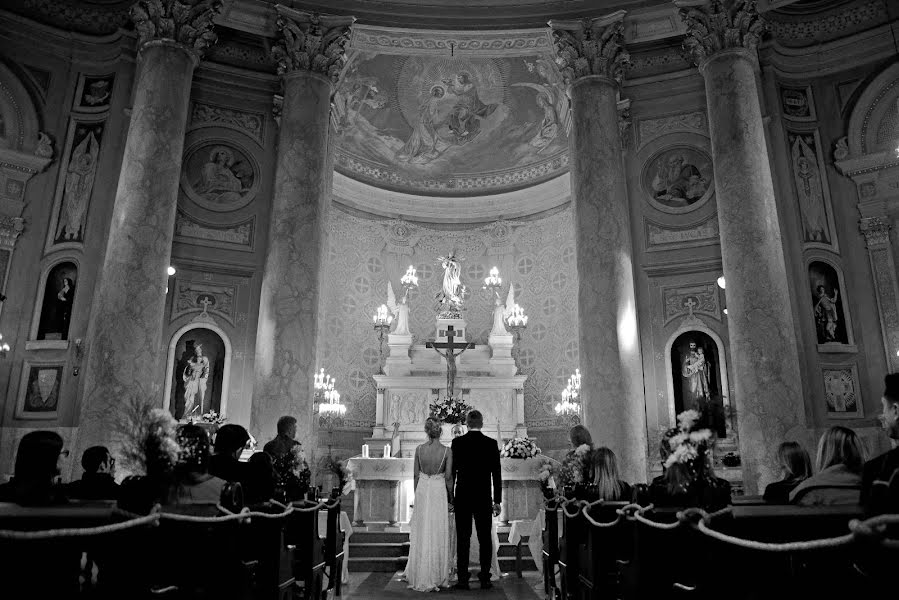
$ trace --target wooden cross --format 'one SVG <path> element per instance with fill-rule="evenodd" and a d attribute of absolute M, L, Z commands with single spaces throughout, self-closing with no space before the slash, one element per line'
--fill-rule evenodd
<path fill-rule="evenodd" d="M 446 359 L 447 365 L 447 397 L 452 399 L 454 392 L 454 386 L 456 371 L 455 358 L 468 349 L 476 347 L 474 343 L 464 341 L 460 344 L 455 343 L 455 337 L 457 332 L 452 325 L 447 327 L 447 342 L 427 342 L 426 347 L 434 349 L 438 354 Z M 441 348 L 446 351 L 440 352 Z M 458 349 L 459 353 L 453 352 Z"/>

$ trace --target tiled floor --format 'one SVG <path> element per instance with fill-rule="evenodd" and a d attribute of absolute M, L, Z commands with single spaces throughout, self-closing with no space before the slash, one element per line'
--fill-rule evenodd
<path fill-rule="evenodd" d="M 405 582 L 400 580 L 400 573 L 371 573 L 351 572 L 349 585 L 344 585 L 342 600 L 416 599 L 425 600 L 434 595 L 446 598 L 458 598 L 468 600 L 538 600 L 543 597 L 541 576 L 535 572 L 526 573 L 522 579 L 513 574 L 503 578 L 494 583 L 494 588 L 490 590 L 482 590 L 475 582 L 470 591 L 459 591 L 448 589 L 430 593 L 416 592 L 408 589 Z"/>

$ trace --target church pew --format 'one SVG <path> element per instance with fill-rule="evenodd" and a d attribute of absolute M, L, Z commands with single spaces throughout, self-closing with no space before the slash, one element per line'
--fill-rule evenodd
<path fill-rule="evenodd" d="M 598 527 L 586 521 L 586 542 L 579 547 L 579 562 L 581 566 L 577 596 L 578 600 L 588 600 L 613 599 L 618 597 L 619 579 L 619 564 L 630 560 L 632 548 L 633 523 L 622 517 L 615 526 L 607 527 Z M 604 503 L 588 509 L 589 516 L 596 521 L 602 523 L 612 523 L 618 519 L 617 511 L 629 503 L 621 501 Z"/>
<path fill-rule="evenodd" d="M 561 596 L 561 590 L 557 582 L 556 572 L 559 561 L 559 508 L 557 503 L 549 501 L 545 510 L 545 523 L 543 533 L 543 545 L 542 558 L 545 600 L 559 600 Z"/>
<path fill-rule="evenodd" d="M 344 552 L 344 534 L 341 530 L 340 523 L 341 504 L 338 499 L 334 506 L 328 509 L 327 518 L 326 537 L 323 550 L 326 564 L 326 571 L 328 578 L 327 591 L 333 591 L 334 596 L 341 597 L 342 587 L 343 564 L 345 559 Z"/>
<path fill-rule="evenodd" d="M 286 517 L 281 519 L 254 518 L 242 528 L 242 559 L 245 565 L 251 565 L 254 576 L 252 584 L 254 598 L 258 600 L 292 600 L 295 581 L 293 574 L 293 548 L 288 546 L 285 542 Z M 261 512 L 271 514 L 279 514 L 284 511 L 284 507 L 268 502 L 247 507 L 253 512 Z"/>
<path fill-rule="evenodd" d="M 563 507 L 563 529 L 559 549 L 560 587 L 563 600 L 573 600 L 577 592 L 581 570 L 580 557 L 581 547 L 586 541 L 588 523 L 579 511 L 573 517 L 570 513 L 575 513 L 571 507 L 567 513 Z M 578 486 L 577 490 L 566 490 L 565 496 L 571 499 L 575 498 L 589 502 L 598 499 L 595 486 Z"/>
<path fill-rule="evenodd" d="M 288 516 L 285 533 L 285 541 L 294 551 L 293 572 L 297 587 L 301 587 L 304 600 L 320 600 L 323 587 L 323 579 L 325 564 L 324 545 L 319 532 L 318 521 L 318 510 L 314 511 L 296 511 Z M 306 501 L 291 503 L 295 508 L 306 509 L 316 506 L 316 502 Z"/>

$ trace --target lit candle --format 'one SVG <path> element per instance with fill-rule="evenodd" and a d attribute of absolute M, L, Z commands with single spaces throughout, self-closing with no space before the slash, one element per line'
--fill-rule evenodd
<path fill-rule="evenodd" d="M 403 286 L 410 287 L 414 287 L 418 285 L 418 279 L 416 275 L 416 270 L 412 264 L 407 269 L 405 275 L 401 278 L 401 282 Z"/>
<path fill-rule="evenodd" d="M 367 459 L 368 457 L 369 459 L 369 445 L 367 444 L 363 444 L 362 447 L 362 457 Z"/>
<path fill-rule="evenodd" d="M 391 456 L 391 445 L 387 443 L 384 447 L 384 458 L 390 458 Z"/>

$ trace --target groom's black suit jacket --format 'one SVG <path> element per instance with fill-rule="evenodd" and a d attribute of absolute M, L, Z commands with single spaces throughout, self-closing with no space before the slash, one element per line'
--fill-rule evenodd
<path fill-rule="evenodd" d="M 500 504 L 502 496 L 500 460 L 499 451 L 496 440 L 488 437 L 476 429 L 452 440 L 452 477 L 455 484 L 455 498 L 457 504 L 472 507 L 490 503 L 492 482 L 492 503 Z"/>

